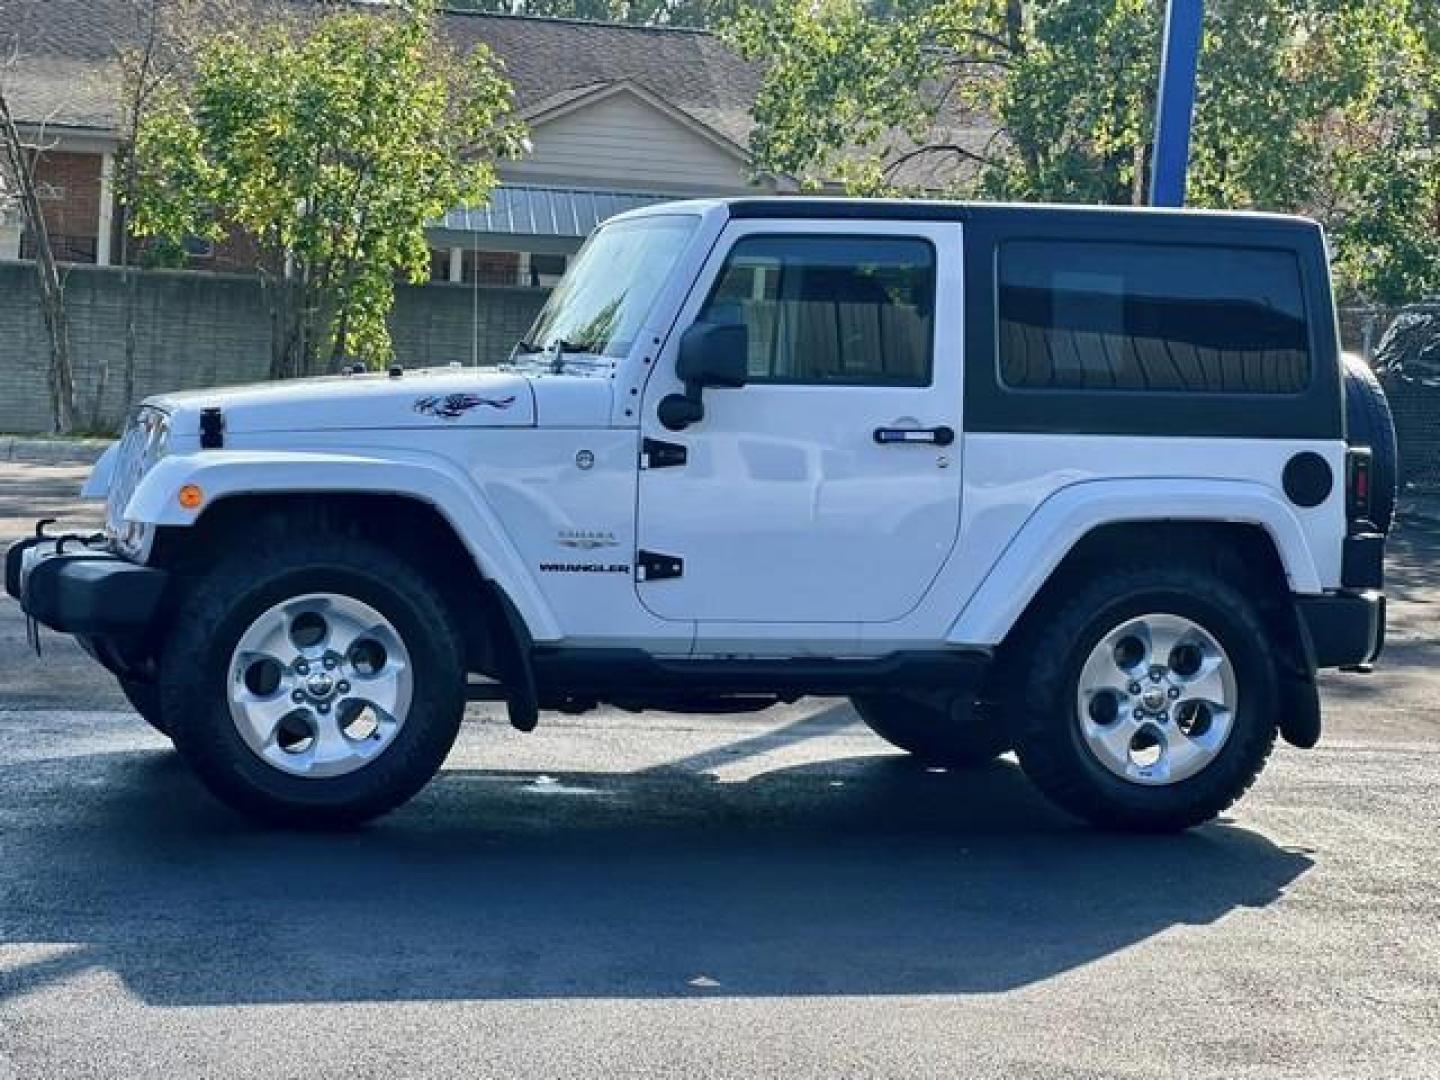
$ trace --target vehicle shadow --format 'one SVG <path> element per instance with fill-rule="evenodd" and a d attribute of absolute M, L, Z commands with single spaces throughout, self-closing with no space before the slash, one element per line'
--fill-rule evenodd
<path fill-rule="evenodd" d="M 543 775 L 525 772 L 448 770 L 411 805 L 372 827 L 341 834 L 272 833 L 246 825 L 201 792 L 172 752 L 99 753 L 2 770 L 0 941 L 30 945 L 0 971 L 0 1002 L 95 968 L 115 973 L 139 999 L 159 1005 L 533 998 L 991 993 L 1035 983 L 1135 945 L 1178 925 L 1212 923 L 1238 908 L 1269 905 L 1313 863 L 1233 824 L 1218 824 L 1176 837 L 1125 837 L 1086 829 L 1046 806 L 1006 760 L 973 774 L 929 772 L 891 754 L 809 764 L 727 784 L 680 764 L 640 772 Z"/>

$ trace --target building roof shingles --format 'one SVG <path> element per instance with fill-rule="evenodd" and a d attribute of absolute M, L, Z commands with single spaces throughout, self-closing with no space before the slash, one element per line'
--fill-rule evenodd
<path fill-rule="evenodd" d="M 743 146 L 750 127 L 749 109 L 759 85 L 760 67 L 740 59 L 712 34 L 696 30 L 642 27 L 518 16 L 446 12 L 442 22 L 444 34 L 465 54 L 483 42 L 500 58 L 513 85 L 519 110 L 560 103 L 599 85 L 629 79 Z M 14 41 L 20 58 L 15 68 L 1 72 L 18 121 L 111 130 L 119 125 L 117 49 L 134 39 L 138 31 L 128 0 L 0 0 L 0 36 Z M 292 0 L 280 6 L 308 8 L 307 0 Z M 275 4 L 278 0 L 257 0 L 257 5 Z"/>
<path fill-rule="evenodd" d="M 740 146 L 746 146 L 753 123 L 750 113 L 762 76 L 762 65 L 741 59 L 712 33 L 691 29 L 646 27 L 521 16 L 446 11 L 442 31 L 464 53 L 483 41 L 502 61 L 515 90 L 517 110 L 522 114 L 557 107 L 606 85 L 626 81 L 639 86 Z M 112 132 L 119 124 L 117 50 L 138 35 L 134 0 L 0 0 L 0 46 L 18 45 L 18 63 L 0 71 L 18 121 Z M 896 180 L 937 190 L 971 167 L 951 154 L 926 155 L 905 164 Z M 961 143 L 979 152 L 995 128 L 947 107 L 936 129 L 940 142 Z M 316 0 L 200 0 L 217 4 L 215 11 L 233 13 L 237 3 L 292 13 L 314 13 Z M 914 145 L 897 131 L 884 155 L 890 158 Z"/>

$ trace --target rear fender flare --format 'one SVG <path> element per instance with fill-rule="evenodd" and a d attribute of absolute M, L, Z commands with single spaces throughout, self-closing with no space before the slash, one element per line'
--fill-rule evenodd
<path fill-rule="evenodd" d="M 1291 593 L 1320 593 L 1324 587 L 1301 523 L 1280 493 L 1258 482 L 1155 479 L 1082 481 L 1057 490 L 1037 506 L 981 581 L 946 635 L 947 643 L 990 647 L 1000 644 L 1065 557 L 1083 537 L 1098 527 L 1116 524 L 1173 521 L 1239 523 L 1262 527 L 1273 542 L 1287 576 Z"/>

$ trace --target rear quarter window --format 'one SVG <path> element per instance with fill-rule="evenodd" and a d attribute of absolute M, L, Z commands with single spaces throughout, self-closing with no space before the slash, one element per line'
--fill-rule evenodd
<path fill-rule="evenodd" d="M 1266 395 L 1295 395 L 1308 388 L 1312 368 L 1301 265 L 1292 251 L 1196 244 L 1136 243 L 1027 239 L 1006 241 L 997 247 L 997 357 L 1001 384 L 1011 390 L 1067 390 Z"/>

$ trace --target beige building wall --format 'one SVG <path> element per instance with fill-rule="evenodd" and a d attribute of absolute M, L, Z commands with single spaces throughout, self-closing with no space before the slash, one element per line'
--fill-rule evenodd
<path fill-rule="evenodd" d="M 521 160 L 502 165 L 502 176 L 511 182 L 687 195 L 741 194 L 756 191 L 748 180 L 744 154 L 624 88 L 531 123 L 532 152 Z"/>

